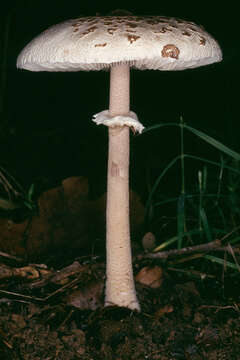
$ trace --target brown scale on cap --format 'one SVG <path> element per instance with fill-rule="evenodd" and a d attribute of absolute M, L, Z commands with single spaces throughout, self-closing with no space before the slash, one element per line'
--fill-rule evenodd
<path fill-rule="evenodd" d="M 198 30 L 191 26 L 187 26 L 187 30 L 188 29 L 194 32 L 198 32 Z"/>
<path fill-rule="evenodd" d="M 161 33 L 165 33 L 169 31 L 171 32 L 172 30 L 166 27 L 162 27 L 162 29 L 158 31 Z"/>
<path fill-rule="evenodd" d="M 94 25 L 98 24 L 98 20 L 97 19 L 93 21 L 90 23 L 89 21 L 89 25 Z"/>
<path fill-rule="evenodd" d="M 93 46 L 98 47 L 104 47 L 108 44 L 106 43 L 102 43 L 104 44 L 96 44 Z"/>
<path fill-rule="evenodd" d="M 204 37 L 200 37 L 200 45 L 205 45 L 206 43 L 206 39 Z"/>
<path fill-rule="evenodd" d="M 140 38 L 140 36 L 134 35 L 127 35 L 128 40 L 131 44 L 136 41 Z"/>
<path fill-rule="evenodd" d="M 129 26 L 130 28 L 134 28 L 138 27 L 138 24 L 135 24 L 131 22 L 126 22 L 126 26 Z"/>
<path fill-rule="evenodd" d="M 81 18 L 75 19 L 76 23 L 75 21 L 71 26 L 74 27 L 78 27 L 84 23 L 87 23 L 89 25 L 93 25 L 98 23 L 98 20 L 95 18 L 86 18 L 85 17 Z"/>
<path fill-rule="evenodd" d="M 95 18 L 90 18 L 86 21 L 90 24 L 88 25 L 93 25 L 98 23 L 98 18 L 94 17 Z M 83 17 L 81 22 L 84 23 L 85 23 L 85 21 Z"/>
<path fill-rule="evenodd" d="M 176 59 L 180 58 L 179 57 L 180 51 L 175 45 L 171 44 L 168 44 L 164 46 L 161 53 L 162 55 L 162 57 L 168 57 Z"/>
<path fill-rule="evenodd" d="M 114 25 L 112 21 L 104 21 L 103 24 L 106 25 Z"/>
<path fill-rule="evenodd" d="M 95 29 L 96 31 L 98 27 L 96 26 L 92 26 L 90 27 L 86 30 L 80 34 L 80 37 L 84 37 L 84 36 L 89 34 L 90 33 L 95 31 Z M 74 31 L 75 33 L 75 30 Z"/>
<path fill-rule="evenodd" d="M 168 25 L 172 28 L 174 28 L 178 29 L 179 27 L 178 26 L 173 24 L 170 24 Z"/>
<path fill-rule="evenodd" d="M 112 34 L 118 29 L 116 28 L 108 28 L 107 31 L 110 35 L 114 35 Z"/>
<path fill-rule="evenodd" d="M 184 31 L 183 30 L 182 35 L 187 36 L 191 36 L 191 35 L 188 31 Z"/>
<path fill-rule="evenodd" d="M 79 21 L 90 22 L 94 21 L 93 20 L 93 18 L 89 17 L 82 17 L 84 18 L 79 18 Z"/>
<path fill-rule="evenodd" d="M 77 32 L 79 29 L 80 23 L 78 22 L 75 23 L 71 25 L 74 29 L 73 32 Z"/>
<path fill-rule="evenodd" d="M 127 29 L 126 32 L 129 33 L 136 33 L 136 30 Z"/>
<path fill-rule="evenodd" d="M 124 18 L 125 19 L 121 18 L 116 17 L 115 19 L 114 17 L 114 23 L 116 19 L 116 22 L 122 24 L 120 23 L 125 23 L 126 19 Z"/>

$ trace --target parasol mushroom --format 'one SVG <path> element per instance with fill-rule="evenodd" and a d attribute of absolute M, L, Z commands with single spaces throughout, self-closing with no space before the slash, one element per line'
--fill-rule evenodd
<path fill-rule="evenodd" d="M 147 69 L 162 70 L 182 70 L 201 66 L 221 61 L 222 57 L 221 50 L 217 42 L 201 27 L 187 21 L 160 16 L 150 16 L 146 17 L 129 15 L 127 16 L 106 16 L 84 17 L 70 20 L 51 27 L 34 39 L 22 50 L 17 60 L 17 67 L 33 71 L 84 71 L 105 69 L 110 70 L 110 86 L 109 109 L 94 115 L 93 121 L 98 124 L 103 124 L 109 127 L 109 147 L 108 170 L 106 227 L 107 266 L 105 302 L 105 306 L 114 305 L 127 307 L 134 310 L 141 310 L 136 294 L 132 266 L 129 223 L 129 127 L 135 132 L 141 133 L 144 127 L 139 121 L 136 114 L 130 111 L 130 98 L 129 94 L 130 68 L 143 70 Z"/>

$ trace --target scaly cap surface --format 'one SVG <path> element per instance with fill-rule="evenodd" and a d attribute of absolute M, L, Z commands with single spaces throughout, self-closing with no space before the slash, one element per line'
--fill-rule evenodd
<path fill-rule="evenodd" d="M 159 16 L 150 16 L 146 17 L 136 16 L 98 16 L 94 17 L 83 17 L 67 21 L 51 27 L 32 40 L 21 52 L 17 61 L 17 67 L 33 71 L 77 71 L 100 70 L 119 63 L 127 63 L 136 69 L 177 70 L 183 70 L 189 68 L 193 68 L 221 61 L 222 57 L 221 49 L 215 39 L 200 26 L 184 20 Z"/>

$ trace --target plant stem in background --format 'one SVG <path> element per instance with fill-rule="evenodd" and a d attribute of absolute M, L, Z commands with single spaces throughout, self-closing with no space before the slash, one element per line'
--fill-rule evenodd
<path fill-rule="evenodd" d="M 185 198 L 184 194 L 181 193 L 178 199 L 177 208 L 177 225 L 178 243 L 178 249 L 181 249 L 182 247 L 182 243 L 184 235 L 185 229 Z"/>
<path fill-rule="evenodd" d="M 198 176 L 199 192 L 199 228 L 200 232 L 202 230 L 201 217 L 202 201 L 202 172 L 200 169 L 198 172 Z"/>
<path fill-rule="evenodd" d="M 206 190 L 207 180 L 207 168 L 205 165 L 202 172 L 200 169 L 198 172 L 198 176 L 199 194 L 199 228 L 200 232 L 202 229 L 202 215 L 204 211 L 203 204 L 203 198 L 205 194 Z"/>
<path fill-rule="evenodd" d="M 224 164 L 223 156 L 221 154 L 220 158 L 221 160 L 220 173 L 219 171 L 218 182 L 218 187 L 217 194 L 216 207 L 218 204 L 219 198 L 221 193 L 222 183 L 223 178 Z"/>
<path fill-rule="evenodd" d="M 185 194 L 185 178 L 184 155 L 184 132 L 183 134 L 184 125 L 182 115 L 180 118 L 180 129 L 181 147 L 181 180 L 181 193 L 184 194 Z"/>
<path fill-rule="evenodd" d="M 183 134 L 184 125 L 182 115 L 180 118 L 180 149 L 181 169 L 181 193 L 178 200 L 177 211 L 177 223 L 178 243 L 178 248 L 179 250 L 182 246 L 183 237 L 185 229 L 185 174 L 184 153 L 184 132 Z"/>

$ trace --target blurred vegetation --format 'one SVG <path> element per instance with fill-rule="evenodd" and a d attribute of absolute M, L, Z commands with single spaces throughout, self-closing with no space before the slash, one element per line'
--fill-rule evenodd
<path fill-rule="evenodd" d="M 160 240 L 154 252 L 175 248 L 179 249 L 204 243 L 209 243 L 220 238 L 222 245 L 227 247 L 232 260 L 226 261 L 226 252 L 222 251 L 216 256 L 205 254 L 202 258 L 213 263 L 222 265 L 239 272 L 240 268 L 234 253 L 234 248 L 239 250 L 240 240 L 240 154 L 236 152 L 210 136 L 185 124 L 181 116 L 179 123 L 158 124 L 148 128 L 144 132 L 156 131 L 161 128 L 171 126 L 179 128 L 180 147 L 179 154 L 172 158 L 159 175 L 150 189 L 146 206 L 146 226 L 154 232 Z M 189 132 L 203 141 L 201 146 L 205 147 L 204 142 L 212 146 L 218 154 L 219 161 L 214 161 L 185 152 L 185 132 Z M 179 193 L 172 189 L 173 197 L 161 190 L 162 180 L 171 177 L 171 171 L 175 166 L 178 170 Z M 192 171 L 198 167 L 198 171 Z"/>

